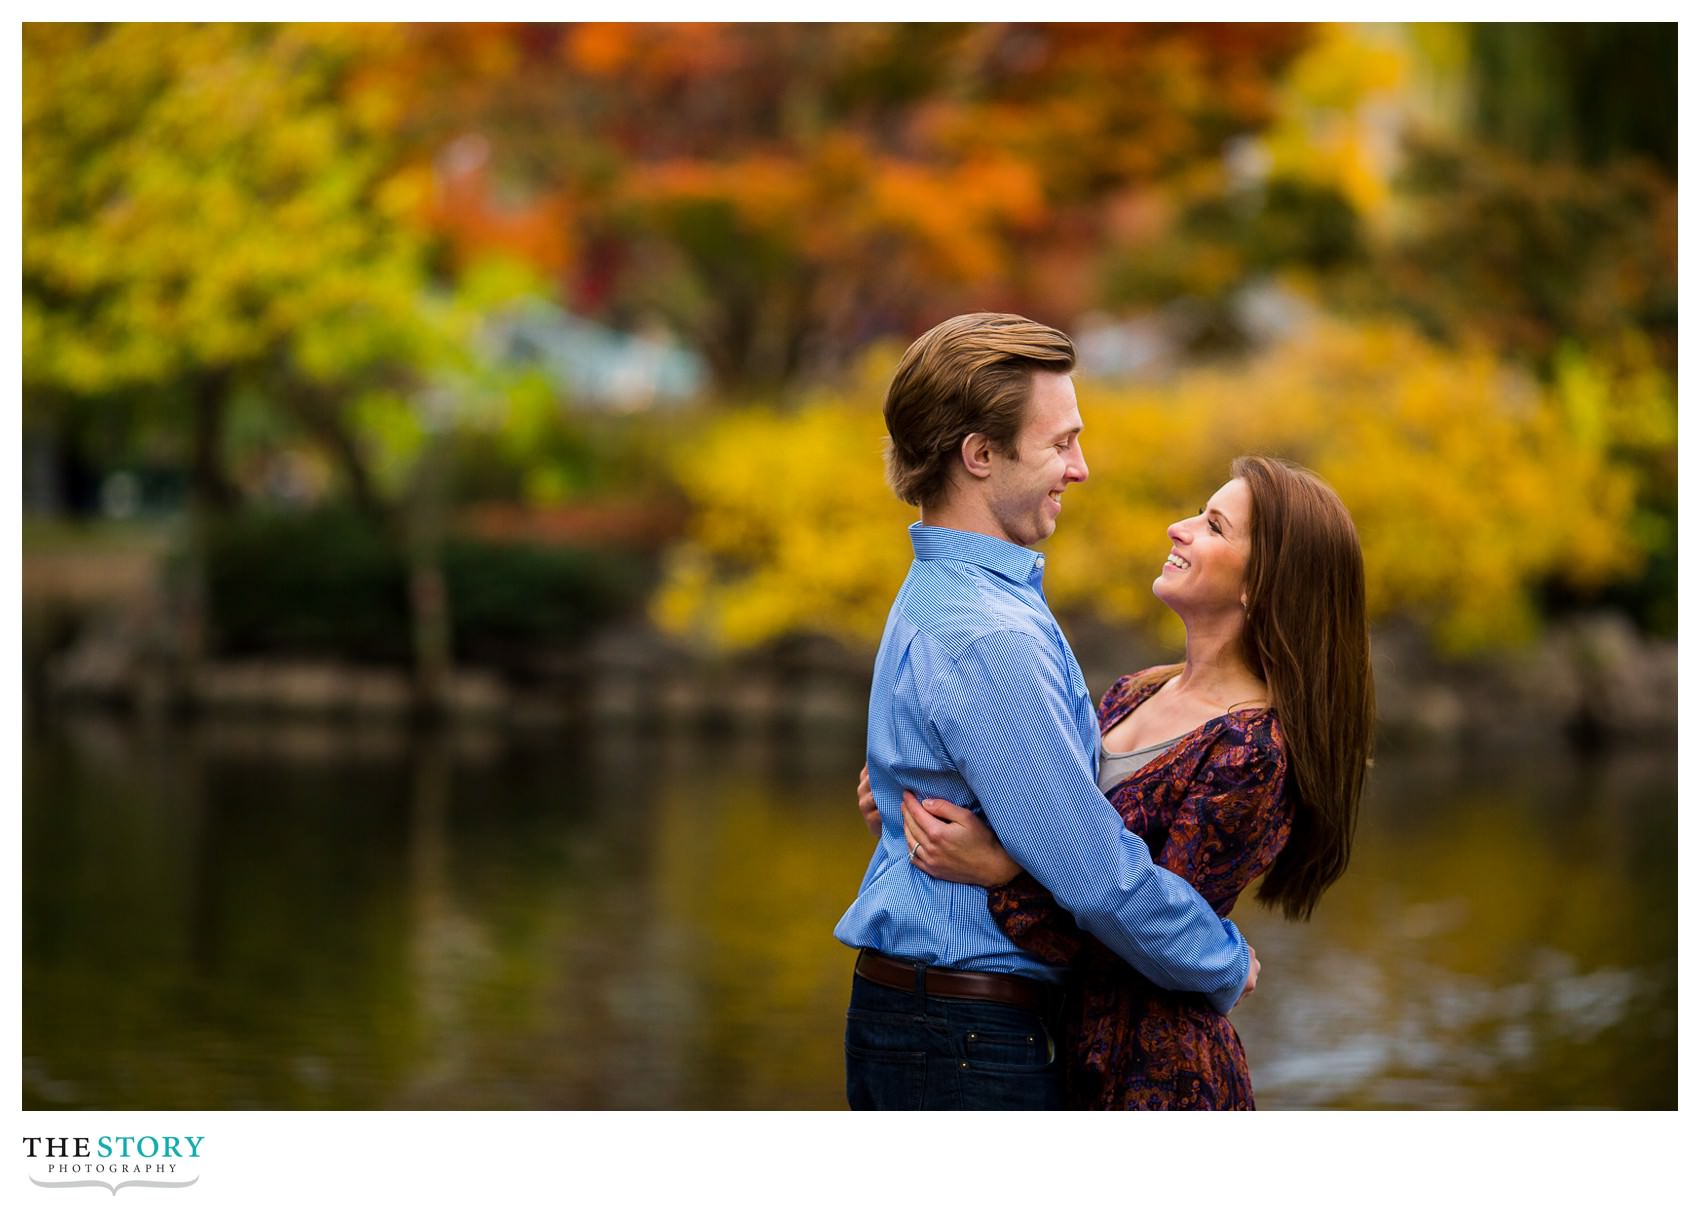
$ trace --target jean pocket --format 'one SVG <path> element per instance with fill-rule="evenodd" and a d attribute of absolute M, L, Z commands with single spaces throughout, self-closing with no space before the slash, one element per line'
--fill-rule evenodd
<path fill-rule="evenodd" d="M 1044 1070 L 1053 1064 L 1056 1058 L 1054 1039 L 1042 1025 L 1035 1025 L 1031 1030 L 1015 1032 L 1004 1030 L 990 1031 L 977 1028 L 966 1032 L 962 1042 L 962 1053 L 971 1069 L 1006 1072 L 1030 1072 Z"/>
<path fill-rule="evenodd" d="M 955 1075 L 956 1106 L 966 1110 L 1058 1110 L 1064 1107 L 1060 1066 L 1053 1064 L 1031 1067 L 992 1065 L 964 1061 Z"/>
<path fill-rule="evenodd" d="M 926 1021 L 922 1016 L 911 1013 L 898 1013 L 850 1008 L 846 1015 L 846 1042 L 865 1049 L 884 1050 L 925 1050 L 927 1046 Z"/>

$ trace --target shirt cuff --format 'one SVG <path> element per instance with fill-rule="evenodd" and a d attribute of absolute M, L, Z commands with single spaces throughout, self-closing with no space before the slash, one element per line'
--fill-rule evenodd
<path fill-rule="evenodd" d="M 1239 950 L 1239 961 L 1235 969 L 1238 975 L 1237 981 L 1223 992 L 1206 995 L 1211 1004 L 1222 1015 L 1227 1015 L 1242 994 L 1250 966 L 1250 947 L 1247 941 L 1235 926 L 1234 931 Z"/>

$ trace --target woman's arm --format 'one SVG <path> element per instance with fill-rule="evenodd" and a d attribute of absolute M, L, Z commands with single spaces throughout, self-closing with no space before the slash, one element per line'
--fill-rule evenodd
<path fill-rule="evenodd" d="M 904 831 L 913 865 L 927 874 L 946 881 L 989 887 L 1007 882 L 1022 872 L 1021 866 L 1007 854 L 988 825 L 975 813 L 944 800 L 918 801 L 911 791 L 903 792 Z"/>
<path fill-rule="evenodd" d="M 857 805 L 866 826 L 877 840 L 882 834 L 882 822 L 877 804 L 871 789 L 871 782 L 868 768 L 865 764 L 861 771 L 857 787 Z"/>
<path fill-rule="evenodd" d="M 1190 882 L 1219 914 L 1226 915 L 1243 889 L 1272 863 L 1290 833 L 1290 817 L 1283 795 L 1287 764 L 1267 718 L 1244 725 L 1231 725 L 1218 740 L 1192 780 L 1171 819 L 1161 849 L 1152 855 L 1157 863 Z"/>
<path fill-rule="evenodd" d="M 1271 864 L 1290 833 L 1290 817 L 1282 800 L 1286 761 L 1265 723 L 1224 737 L 1193 777 L 1171 818 L 1161 849 L 1153 854 L 1154 862 L 1190 882 L 1218 914 L 1226 916 L 1242 890 Z M 1074 964 L 1088 951 L 1110 964 L 1126 963 L 1083 931 L 1037 882 L 1025 875 L 988 893 L 988 907 L 1001 930 L 1021 947 L 1057 964 Z M 1256 985 L 1259 965 L 1253 952 L 1244 996 Z"/>
<path fill-rule="evenodd" d="M 1230 728 L 1197 771 L 1170 820 L 1162 849 L 1152 856 L 1157 863 L 1189 881 L 1219 913 L 1225 914 L 1243 889 L 1271 864 L 1288 836 L 1290 819 L 1281 802 L 1287 763 L 1267 720 Z M 1002 930 L 1019 945 L 1053 963 L 1071 963 L 1090 939 L 1048 893 L 1006 854 L 990 829 L 975 813 L 935 798 L 924 805 L 906 793 L 904 804 L 905 835 L 914 852 L 910 861 L 935 878 L 988 887 L 988 907 Z"/>
<path fill-rule="evenodd" d="M 923 803 L 906 791 L 903 804 L 906 838 L 912 849 L 911 862 L 927 874 L 954 882 L 974 884 L 988 888 L 988 908 L 1002 931 L 1021 948 L 1054 965 L 1069 965 L 1090 940 L 1067 911 L 1005 852 L 990 828 L 974 813 L 946 801 L 931 799 Z"/>

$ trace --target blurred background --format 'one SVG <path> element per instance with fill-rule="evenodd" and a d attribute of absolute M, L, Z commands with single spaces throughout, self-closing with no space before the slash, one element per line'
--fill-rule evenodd
<path fill-rule="evenodd" d="M 938 319 L 967 310 L 1017 310 L 1073 334 L 1093 481 L 1051 543 L 1047 590 L 1097 694 L 1118 674 L 1174 656 L 1181 636 L 1149 593 L 1172 520 L 1198 508 L 1242 451 L 1276 453 L 1316 468 L 1353 509 L 1368 559 L 1381 730 L 1353 867 L 1304 926 L 1243 902 L 1236 915 L 1266 966 L 1258 995 L 1236 1014 L 1262 1107 L 1676 1107 L 1676 40 L 1675 25 L 28 25 L 23 28 L 23 1094 L 25 1108 L 842 1108 L 841 1035 L 852 955 L 830 937 L 872 850 L 854 807 L 873 647 L 909 560 L 905 509 L 882 482 L 880 402 L 901 349 Z"/>

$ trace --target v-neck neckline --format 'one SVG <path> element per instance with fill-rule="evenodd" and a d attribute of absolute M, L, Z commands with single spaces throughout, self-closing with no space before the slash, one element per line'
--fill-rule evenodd
<path fill-rule="evenodd" d="M 1100 750 L 1113 756 L 1129 756 L 1151 746 L 1143 746 L 1136 750 L 1117 752 L 1108 750 L 1103 739 L 1108 732 L 1131 715 L 1166 685 L 1173 681 L 1176 674 L 1148 689 L 1137 690 L 1127 705 L 1113 714 L 1112 718 L 1100 726 Z M 1166 743 L 1171 750 L 1203 730 L 1226 720 L 1237 712 L 1230 710 L 1206 720 Z M 1247 709 L 1250 713 L 1268 712 L 1271 708 L 1264 706 Z"/>

